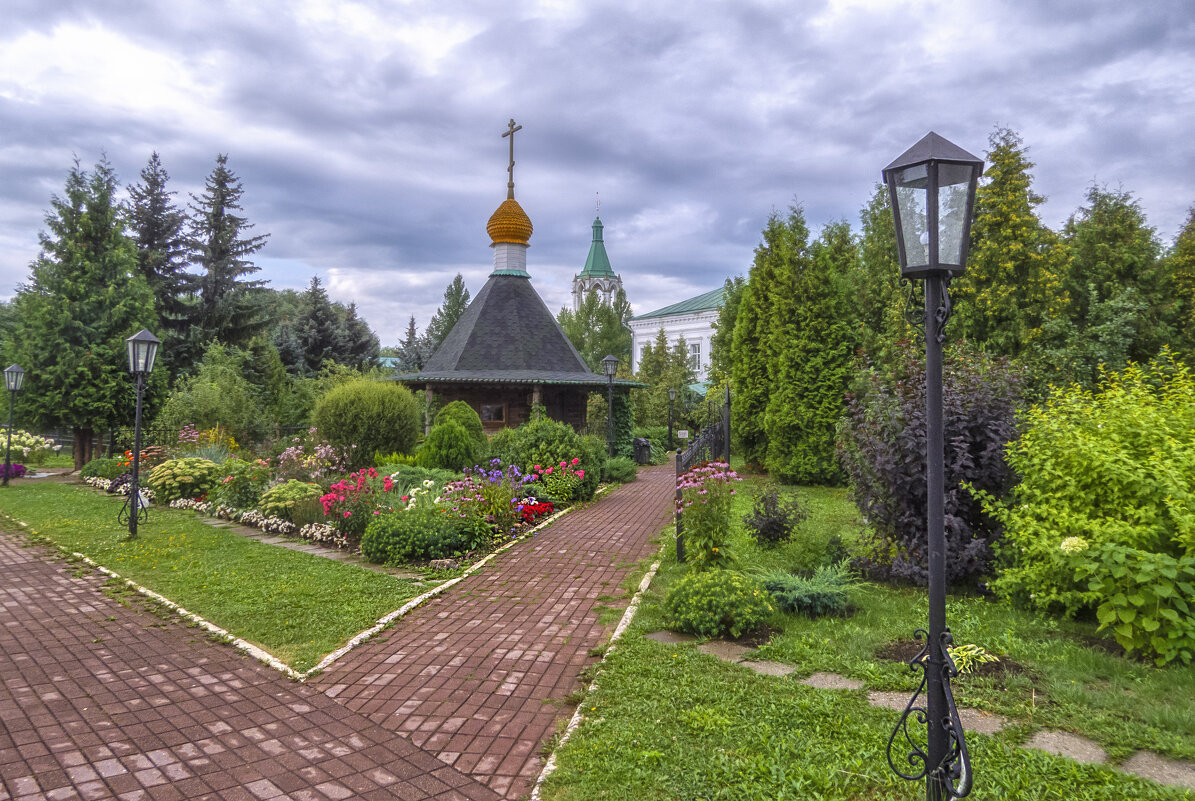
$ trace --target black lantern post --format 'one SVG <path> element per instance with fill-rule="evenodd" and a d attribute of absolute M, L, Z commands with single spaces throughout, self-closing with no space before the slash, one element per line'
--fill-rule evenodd
<path fill-rule="evenodd" d="M 15 397 L 15 393 L 22 389 L 25 375 L 25 371 L 14 363 L 4 370 L 5 384 L 10 396 L 4 475 L 1 484 L 7 488 L 11 471 L 10 451 L 11 447 L 11 437 L 13 426 L 13 409 Z"/>
<path fill-rule="evenodd" d="M 619 359 L 613 355 L 609 355 L 602 360 L 603 369 L 608 381 L 608 452 L 610 457 L 614 457 L 614 436 L 613 413 L 613 378 L 617 370 Z"/>
<path fill-rule="evenodd" d="M 926 394 L 927 441 L 926 445 L 929 606 L 928 631 L 918 628 L 915 637 L 926 641 L 921 651 L 910 663 L 911 670 L 922 669 L 922 680 L 889 739 L 887 754 L 890 766 L 899 776 L 912 781 L 926 780 L 926 801 L 936 801 L 969 795 L 973 782 L 968 751 L 949 681 L 959 673 L 947 649 L 953 642 L 945 618 L 944 454 L 942 396 L 942 345 L 951 308 L 948 290 L 951 279 L 964 271 L 977 182 L 984 162 L 932 132 L 882 170 L 894 214 L 902 278 L 925 280 Z M 927 742 L 924 748 L 912 739 L 908 727 L 911 714 L 927 726 Z M 899 769 L 893 761 L 893 745 L 898 735 L 903 735 L 909 749 Z"/>
<path fill-rule="evenodd" d="M 677 395 L 677 390 L 669 387 L 668 392 L 669 403 L 668 408 L 668 439 L 667 450 L 671 450 L 673 446 L 673 404 Z"/>
<path fill-rule="evenodd" d="M 135 431 L 133 453 L 133 472 L 129 495 L 118 517 L 120 523 L 127 516 L 129 534 L 131 538 L 136 538 L 139 516 L 148 520 L 148 510 L 142 505 L 139 490 L 139 461 L 141 446 L 142 401 L 146 377 L 151 371 L 161 342 L 147 329 L 143 329 L 126 340 L 129 369 L 134 376 L 136 401 L 135 412 Z"/>

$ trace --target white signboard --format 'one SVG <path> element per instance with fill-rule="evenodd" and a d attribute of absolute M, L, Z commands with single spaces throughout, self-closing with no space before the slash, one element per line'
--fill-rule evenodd
<path fill-rule="evenodd" d="M 689 431 L 685 429 L 677 430 L 677 437 L 680 439 L 685 439 L 689 438 Z"/>

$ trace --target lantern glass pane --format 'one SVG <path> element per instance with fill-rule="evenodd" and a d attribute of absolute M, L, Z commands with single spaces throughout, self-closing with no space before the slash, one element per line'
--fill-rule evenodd
<path fill-rule="evenodd" d="M 904 241 L 907 268 L 922 267 L 929 265 L 929 241 L 926 218 L 928 197 L 928 165 L 918 164 L 897 172 L 894 177 L 901 230 L 900 234 Z"/>
<path fill-rule="evenodd" d="M 965 229 L 968 193 L 973 168 L 969 165 L 947 164 L 940 164 L 938 168 L 939 182 L 938 198 L 939 228 L 939 260 L 941 264 L 962 266 L 963 234 Z"/>

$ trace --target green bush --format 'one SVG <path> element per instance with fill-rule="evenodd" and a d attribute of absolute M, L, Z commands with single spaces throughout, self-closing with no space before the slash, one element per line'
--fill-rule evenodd
<path fill-rule="evenodd" d="M 248 461 L 233 458 L 225 462 L 222 466 L 220 481 L 215 488 L 214 494 L 216 502 L 233 508 L 245 510 L 257 508 L 271 479 L 271 471 L 265 463 Z"/>
<path fill-rule="evenodd" d="M 752 512 L 743 518 L 744 527 L 761 547 L 770 548 L 790 539 L 798 526 L 809 517 L 809 510 L 801 505 L 795 494 L 784 495 L 777 484 L 769 484 L 756 496 Z"/>
<path fill-rule="evenodd" d="M 684 576 L 669 589 L 664 604 L 665 619 L 669 627 L 682 632 L 705 637 L 729 636 L 737 638 L 760 627 L 774 611 L 767 593 L 757 580 L 739 573 L 725 570 L 717 570 L 703 573 L 694 573 Z"/>
<path fill-rule="evenodd" d="M 662 464 L 667 460 L 668 430 L 667 426 L 637 426 L 632 429 L 632 443 L 634 438 L 646 438 L 650 444 L 650 464 L 656 465 Z M 673 442 L 673 448 L 678 444 L 674 431 Z"/>
<path fill-rule="evenodd" d="M 155 495 L 156 503 L 167 504 L 175 500 L 199 498 L 206 495 L 214 489 L 219 478 L 220 468 L 216 463 L 206 459 L 190 457 L 165 461 L 150 472 L 146 482 Z"/>
<path fill-rule="evenodd" d="M 464 427 L 454 419 L 448 418 L 434 426 L 418 452 L 416 463 L 422 467 L 460 471 L 467 467 L 475 466 L 480 460 L 483 449 Z"/>
<path fill-rule="evenodd" d="M 614 457 L 606 461 L 603 467 L 602 480 L 607 482 L 628 483 L 635 479 L 637 471 L 637 466 L 633 459 L 625 457 Z"/>
<path fill-rule="evenodd" d="M 322 519 L 324 510 L 317 504 L 324 491 L 319 485 L 291 479 L 265 491 L 262 496 L 259 505 L 260 511 L 268 516 L 282 517 L 298 524 L 294 513 L 301 507 L 307 510 L 314 501 Z"/>
<path fill-rule="evenodd" d="M 412 509 L 378 516 L 370 522 L 361 539 L 361 551 L 367 560 L 379 563 L 406 563 L 458 556 L 488 544 L 492 534 L 492 528 L 481 518 L 471 515 L 460 516 L 438 506 L 417 505 Z"/>
<path fill-rule="evenodd" d="M 490 438 L 490 455 L 508 465 L 517 465 L 526 473 L 536 465 L 556 465 L 563 461 L 570 462 L 574 458 L 580 458 L 578 469 L 585 471 L 585 477 L 575 489 L 571 500 L 584 502 L 591 499 L 600 481 L 602 468 L 606 460 L 607 445 L 601 437 L 578 435 L 570 425 L 541 416 L 515 429 L 503 429 Z"/>
<path fill-rule="evenodd" d="M 488 442 L 480 416 L 467 402 L 458 400 L 448 404 L 438 411 L 433 420 L 433 427 L 438 425 L 447 420 L 454 420 L 462 426 L 476 442 L 480 450 L 478 454 L 478 462 L 485 454 L 485 448 Z"/>
<path fill-rule="evenodd" d="M 97 458 L 88 462 L 80 471 L 80 478 L 94 477 L 114 480 L 127 471 L 122 459 L 114 458 Z"/>
<path fill-rule="evenodd" d="M 1195 555 L 1195 378 L 1166 351 L 1154 363 L 1104 375 L 1097 391 L 1068 387 L 1026 414 L 1024 436 L 1006 449 L 1009 465 L 1022 479 L 1006 502 L 976 491 L 986 511 L 1004 525 L 1004 540 L 999 549 L 999 575 L 991 584 L 998 594 L 1042 609 L 1072 614 L 1095 608 L 1126 649 L 1141 650 L 1163 661 L 1191 658 L 1189 593 L 1167 592 L 1157 575 L 1169 582 L 1189 582 L 1188 566 Z M 1154 607 L 1147 611 L 1135 601 L 1149 596 Z"/>
<path fill-rule="evenodd" d="M 848 606 L 850 590 L 859 582 L 846 560 L 834 564 L 820 567 L 808 578 L 780 571 L 766 573 L 760 577 L 762 584 L 781 609 L 790 613 L 800 613 L 813 617 L 844 612 Z"/>
<path fill-rule="evenodd" d="M 415 465 L 417 457 L 415 454 L 399 454 L 395 452 L 385 453 L 379 450 L 374 452 L 373 458 L 376 465 L 380 472 L 393 472 L 393 470 L 385 470 L 382 468 L 396 468 Z"/>
<path fill-rule="evenodd" d="M 313 423 L 330 443 L 349 452 L 350 468 L 366 467 L 375 451 L 410 453 L 414 448 L 419 434 L 419 424 L 415 401 L 410 391 L 397 383 L 361 379 L 338 385 L 319 398 L 313 413 Z"/>

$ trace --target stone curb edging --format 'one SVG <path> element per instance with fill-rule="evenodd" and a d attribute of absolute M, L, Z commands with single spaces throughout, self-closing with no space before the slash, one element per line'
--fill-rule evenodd
<path fill-rule="evenodd" d="M 629 626 L 640 604 L 643 595 L 649 587 L 662 562 L 662 558 L 657 558 L 642 579 L 637 590 L 610 639 L 599 666 L 603 664 L 616 647 L 618 641 Z M 575 730 L 580 726 L 584 719 L 582 701 L 577 707 L 565 730 L 550 753 L 529 797 L 531 801 L 540 801 L 540 790 L 543 783 L 556 769 L 557 752 L 566 744 Z M 597 678 L 587 688 L 587 695 L 597 689 Z"/>

